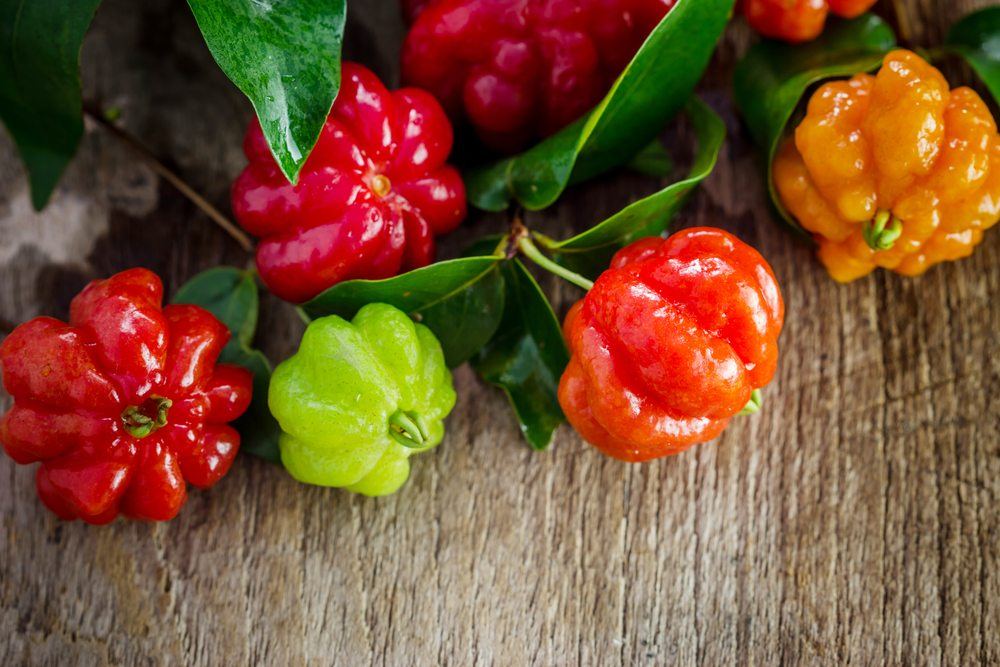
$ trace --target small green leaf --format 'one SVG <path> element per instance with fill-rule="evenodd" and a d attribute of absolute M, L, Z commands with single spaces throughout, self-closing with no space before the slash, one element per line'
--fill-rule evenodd
<path fill-rule="evenodd" d="M 258 287 L 254 273 L 230 267 L 216 267 L 199 274 L 183 285 L 175 294 L 173 303 L 198 305 L 212 313 L 230 330 L 232 337 L 220 355 L 219 362 L 241 366 L 253 373 L 253 399 L 247 411 L 235 424 L 241 435 L 241 451 L 274 462 L 280 462 L 278 443 L 280 428 L 270 412 L 267 403 L 268 390 L 271 374 L 271 365 L 263 353 L 251 347 L 256 330 L 259 307 Z"/>
<path fill-rule="evenodd" d="M 766 150 L 769 192 L 776 207 L 791 224 L 796 225 L 781 205 L 775 191 L 771 173 L 771 163 L 784 135 L 786 126 L 809 87 L 824 79 L 847 76 L 878 68 L 885 54 L 895 46 L 895 37 L 890 27 L 875 15 L 867 14 L 853 20 L 831 20 L 821 38 L 804 45 L 791 45 L 774 41 L 763 41 L 753 46 L 737 66 L 734 75 L 734 97 L 756 142 Z"/>
<path fill-rule="evenodd" d="M 995 6 L 971 13 L 962 19 L 951 28 L 945 43 L 945 49 L 963 57 L 987 86 L 996 103 L 1000 104 L 1000 7 Z"/>
<path fill-rule="evenodd" d="M 363 305 L 375 302 L 387 303 L 407 312 L 416 320 L 428 326 L 441 342 L 448 366 L 455 367 L 466 361 L 481 348 L 497 330 L 504 310 L 504 289 L 500 269 L 501 257 L 466 257 L 436 263 L 392 278 L 381 280 L 352 280 L 335 285 L 302 306 L 306 314 L 312 319 L 333 314 L 350 320 Z"/>
<path fill-rule="evenodd" d="M 506 289 L 506 301 L 502 320 L 496 334 L 472 360 L 473 367 L 484 379 L 505 391 L 518 418 L 522 432 L 533 449 L 546 449 L 551 442 L 554 432 L 565 419 L 558 401 L 559 380 L 569 360 L 559 322 L 540 287 L 521 262 L 516 259 L 505 263 L 503 267 Z"/>
<path fill-rule="evenodd" d="M 22 159 L 29 173 L 32 203 L 40 211 L 48 201 L 60 177 L 76 151 L 83 132 L 79 57 L 83 39 L 101 0 L 1 0 L 0 5 L 0 116 L 17 145 Z"/>
<path fill-rule="evenodd" d="M 256 329 L 259 309 L 259 298 L 256 280 L 253 272 L 220 266 L 202 272 L 183 285 L 175 294 L 173 299 L 174 303 L 184 303 L 198 305 L 213 313 L 233 334 L 230 344 L 251 346 Z"/>
<path fill-rule="evenodd" d="M 606 268 L 611 257 L 618 249 L 637 238 L 660 234 L 683 204 L 687 197 L 714 169 L 726 134 L 725 124 L 715 112 L 697 97 L 692 97 L 685 110 L 694 128 L 698 143 L 698 150 L 687 177 L 643 199 L 636 201 L 619 212 L 581 234 L 560 242 L 543 240 L 543 245 L 554 254 L 558 262 L 589 277 L 594 277 Z"/>
<path fill-rule="evenodd" d="M 270 0 L 188 0 L 208 47 L 222 70 L 250 100 L 254 107 L 272 152 L 286 177 L 294 183 L 317 139 L 339 90 L 341 53 L 346 12 L 346 0 L 301 0 L 277 2 Z"/>
<path fill-rule="evenodd" d="M 673 160 L 659 139 L 656 139 L 634 156 L 627 164 L 627 168 L 638 173 L 656 178 L 665 178 L 670 174 L 674 166 Z"/>
<path fill-rule="evenodd" d="M 680 0 L 650 35 L 609 92 L 590 114 L 525 152 L 468 174 L 466 179 L 469 201 L 479 208 L 491 211 L 502 211 L 515 199 L 528 210 L 539 210 L 551 205 L 569 184 L 583 181 L 627 162 L 659 135 L 663 127 L 685 104 L 705 68 L 732 12 L 734 0 Z"/>

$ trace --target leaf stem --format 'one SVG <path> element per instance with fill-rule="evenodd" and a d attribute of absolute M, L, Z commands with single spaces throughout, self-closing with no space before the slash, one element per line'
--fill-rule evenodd
<path fill-rule="evenodd" d="M 507 259 L 513 259 L 519 252 L 542 268 L 587 291 L 593 287 L 594 283 L 582 276 L 560 265 L 546 256 L 534 243 L 532 239 L 533 233 L 523 224 L 523 209 L 519 206 L 509 208 L 510 230 L 506 240 L 506 250 L 504 254 Z"/>
<path fill-rule="evenodd" d="M 530 233 L 526 233 L 517 238 L 517 247 L 520 252 L 540 267 L 587 291 L 593 288 L 593 282 L 578 274 L 563 267 L 547 257 L 540 251 L 531 239 Z"/>
<path fill-rule="evenodd" d="M 114 136 L 132 149 L 155 173 L 168 182 L 219 226 L 247 252 L 253 252 L 253 242 L 250 237 L 196 191 L 180 176 L 164 164 L 143 144 L 136 138 L 123 129 L 106 118 L 99 109 L 84 107 L 84 113 L 100 127 Z"/>

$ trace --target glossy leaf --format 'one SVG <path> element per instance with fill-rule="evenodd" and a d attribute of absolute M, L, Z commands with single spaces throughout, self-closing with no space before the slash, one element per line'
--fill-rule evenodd
<path fill-rule="evenodd" d="M 867 14 L 852 20 L 831 20 L 821 38 L 804 45 L 792 45 L 774 41 L 763 41 L 753 46 L 737 66 L 734 75 L 734 92 L 735 100 L 756 142 L 766 151 L 769 193 L 776 207 L 790 223 L 795 224 L 777 199 L 771 174 L 771 163 L 785 132 L 785 128 L 805 93 L 813 84 L 828 78 L 851 76 L 859 72 L 875 70 L 880 65 L 885 54 L 895 46 L 895 37 L 890 27 L 875 15 Z"/>
<path fill-rule="evenodd" d="M 569 359 L 559 322 L 540 287 L 521 262 L 515 259 L 505 263 L 503 269 L 506 296 L 503 317 L 496 334 L 472 360 L 473 367 L 487 381 L 504 390 L 518 418 L 522 432 L 529 443 L 536 450 L 546 449 L 551 442 L 554 432 L 565 419 L 558 402 L 558 383 Z"/>
<path fill-rule="evenodd" d="M 1000 104 L 1000 7 L 990 7 L 985 9 L 969 14 L 953 26 L 946 40 L 945 49 L 961 56 L 969 63 L 988 88 L 996 103 Z"/>
<path fill-rule="evenodd" d="M 664 126 L 685 104 L 706 66 L 733 9 L 734 0 L 680 0 L 653 31 L 609 92 L 589 115 L 525 152 L 469 174 L 466 180 L 470 202 L 483 210 L 503 211 L 514 199 L 529 210 L 542 209 L 552 204 L 569 184 L 585 180 L 627 162 L 659 135 Z"/>
<path fill-rule="evenodd" d="M 65 168 L 75 153 L 83 133 L 79 57 L 83 38 L 101 0 L 3 0 L 0 4 L 0 116 L 14 140 L 29 174 L 32 202 L 37 211 L 45 206 Z"/>
<path fill-rule="evenodd" d="M 255 277 L 252 272 L 240 270 L 232 267 L 215 267 L 199 274 L 179 288 L 174 297 L 173 302 L 199 305 L 212 313 L 234 334 L 228 345 L 251 345 L 255 334 L 259 309 L 259 296 Z"/>
<path fill-rule="evenodd" d="M 188 0 L 208 47 L 223 71 L 250 100 L 254 107 L 272 152 L 286 177 L 294 183 L 317 139 L 339 90 L 341 51 L 346 12 L 346 0 L 301 0 L 281 2 L 254 0 Z"/>
<path fill-rule="evenodd" d="M 305 313 L 313 319 L 328 315 L 337 315 L 349 320 L 364 305 L 375 302 L 388 303 L 408 313 L 416 320 L 428 326 L 440 340 L 448 365 L 455 367 L 466 361 L 492 337 L 500 323 L 504 308 L 503 280 L 500 271 L 501 257 L 480 256 L 462 258 L 439 262 L 392 278 L 381 280 L 354 280 L 337 284 L 302 306 Z"/>
<path fill-rule="evenodd" d="M 684 111 L 692 123 L 698 142 L 698 149 L 688 175 L 685 179 L 669 185 L 654 194 L 637 201 L 590 229 L 569 239 L 559 242 L 543 239 L 542 243 L 560 263 L 589 277 L 594 277 L 606 268 L 611 256 L 624 245 L 640 237 L 660 234 L 683 204 L 687 197 L 714 169 L 726 134 L 725 124 L 713 110 L 698 98 L 692 97 Z"/>
<path fill-rule="evenodd" d="M 280 462 L 278 443 L 280 427 L 269 411 L 267 397 L 272 368 L 264 353 L 251 347 L 256 330 L 259 307 L 259 297 L 255 274 L 230 267 L 216 267 L 194 277 L 176 292 L 172 302 L 197 305 L 213 313 L 230 330 L 232 337 L 220 355 L 219 362 L 242 366 L 253 374 L 253 398 L 249 409 L 235 424 L 241 435 L 241 451 L 274 462 Z"/>

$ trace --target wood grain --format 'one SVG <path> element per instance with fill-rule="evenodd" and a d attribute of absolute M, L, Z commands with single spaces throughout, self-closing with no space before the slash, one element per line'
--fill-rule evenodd
<path fill-rule="evenodd" d="M 752 38 L 743 25 L 731 27 L 700 91 L 725 117 L 731 134 L 717 169 L 678 218 L 677 225 L 713 224 L 735 231 L 772 261 L 789 308 L 780 370 L 759 416 L 740 420 L 717 442 L 656 463 L 631 467 L 599 456 L 564 428 L 549 453 L 531 453 L 521 440 L 503 397 L 463 368 L 456 373 L 460 399 L 441 448 L 416 460 L 410 483 L 395 497 L 375 501 L 297 484 L 278 468 L 245 457 L 211 493 L 195 493 L 179 519 L 163 526 L 119 522 L 103 529 L 57 522 L 34 498 L 32 470 L 0 457 L 0 664 L 330 664 L 361 665 L 502 664 L 1000 664 L 1000 415 L 994 399 L 1000 392 L 1000 232 L 991 232 L 974 256 L 914 280 L 881 273 L 845 287 L 829 281 L 807 247 L 774 220 L 765 202 L 758 159 L 728 95 L 733 64 Z M 69 300 L 89 279 L 141 263 L 160 272 L 171 290 L 202 268 L 248 261 L 239 248 L 111 137 L 92 129 L 50 207 L 41 215 L 30 213 L 26 185 L 9 138 L 0 136 L 0 323 L 7 326 L 41 313 L 65 315 Z M 183 2 L 107 0 L 83 49 L 87 98 L 123 108 L 123 123 L 224 209 L 228 184 L 244 163 L 238 146 L 250 108 L 212 63 Z M 650 179 L 620 174 L 572 191 L 553 209 L 528 219 L 553 234 L 585 225 L 654 189 Z M 393 0 L 352 4 L 348 52 L 392 78 L 401 28 Z M 990 0 L 900 1 L 914 44 L 933 44 L 956 18 Z M 289 353 L 300 329 L 286 306 L 267 300 L 260 342 L 275 359 Z M 476 217 L 446 245 L 452 251 L 503 221 Z M 545 286 L 564 309 L 578 292 L 547 279 Z M 893 3 L 880 3 L 878 10 L 895 21 Z M 690 136 L 682 129 L 676 144 L 689 148 Z"/>

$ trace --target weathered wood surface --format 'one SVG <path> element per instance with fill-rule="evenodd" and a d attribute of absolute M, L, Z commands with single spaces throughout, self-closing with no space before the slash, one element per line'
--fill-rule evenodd
<path fill-rule="evenodd" d="M 501 393 L 478 382 L 466 367 L 457 372 L 460 399 L 441 448 L 416 460 L 411 482 L 395 497 L 377 501 L 297 484 L 276 467 L 242 458 L 228 478 L 210 493 L 195 493 L 179 519 L 162 526 L 120 522 L 102 529 L 56 522 L 34 497 L 32 471 L 0 456 L 0 664 L 501 664 L 1000 664 L 1000 417 L 995 400 L 1000 391 L 1000 232 L 992 231 L 974 257 L 911 280 L 882 273 L 843 288 L 830 282 L 805 246 L 774 221 L 766 205 L 756 156 L 728 96 L 732 65 L 750 38 L 744 27 L 732 27 L 701 90 L 726 117 L 731 134 L 718 169 L 679 217 L 678 224 L 716 224 L 737 232 L 770 259 L 784 288 L 788 311 L 780 371 L 760 416 L 740 420 L 717 442 L 650 465 L 629 466 L 598 456 L 564 428 L 549 453 L 533 454 L 523 445 Z M 202 268 L 247 260 L 238 247 L 110 136 L 92 129 L 50 208 L 35 216 L 10 139 L 0 132 L 0 318 L 9 324 L 42 313 L 65 314 L 69 300 L 90 278 L 142 263 L 160 272 L 171 290 Z M 107 0 L 84 49 L 86 96 L 123 108 L 123 124 L 168 159 L 212 200 L 225 207 L 228 183 L 243 165 L 238 143 L 250 108 L 212 64 L 183 2 Z M 555 209 L 530 220 L 556 233 L 586 223 L 653 189 L 651 180 L 618 175 L 571 193 Z M 389 75 L 400 28 L 392 0 L 353 4 L 348 50 Z M 934 43 L 955 18 L 990 0 L 903 1 L 915 43 Z M 276 358 L 287 352 L 298 330 L 287 308 L 268 301 L 261 342 Z M 472 220 L 452 248 L 501 222 Z M 563 305 L 575 294 L 548 281 Z"/>

